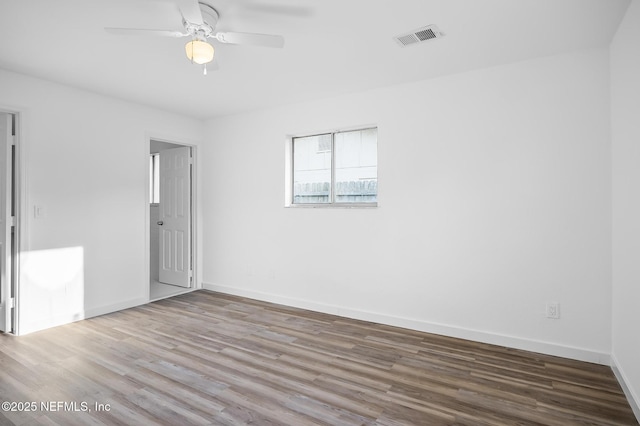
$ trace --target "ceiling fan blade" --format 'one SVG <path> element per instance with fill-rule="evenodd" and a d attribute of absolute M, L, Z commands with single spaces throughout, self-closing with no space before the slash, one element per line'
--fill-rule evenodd
<path fill-rule="evenodd" d="M 219 32 L 212 37 L 223 43 L 260 46 L 265 47 L 282 48 L 284 45 L 284 38 L 279 35 L 273 35 L 249 33 L 231 32 Z"/>
<path fill-rule="evenodd" d="M 108 33 L 118 35 L 128 35 L 151 36 L 173 37 L 177 38 L 189 36 L 189 33 L 184 33 L 180 31 L 174 30 L 143 29 L 129 28 L 116 28 L 108 27 L 103 29 Z"/>
<path fill-rule="evenodd" d="M 198 0 L 177 0 L 178 5 L 183 17 L 187 22 L 198 25 L 203 25 L 203 19 Z"/>

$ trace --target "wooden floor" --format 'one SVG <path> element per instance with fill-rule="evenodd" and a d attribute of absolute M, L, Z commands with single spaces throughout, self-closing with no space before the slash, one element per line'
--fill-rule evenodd
<path fill-rule="evenodd" d="M 332 316 L 205 291 L 199 291 L 128 310 L 21 337 L 0 335 L 0 401 L 14 401 L 12 408 L 32 411 L 0 411 L 0 424 L 118 425 L 189 424 L 242 425 L 303 425 L 312 424 L 339 425 L 637 425 L 633 413 L 609 367 L 602 366 Z"/>

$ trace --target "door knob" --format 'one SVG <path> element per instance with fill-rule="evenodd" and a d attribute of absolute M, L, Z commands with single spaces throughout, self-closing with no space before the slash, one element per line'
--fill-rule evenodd
<path fill-rule="evenodd" d="M 162 226 L 163 225 L 163 221 L 158 221 L 157 224 L 158 225 Z"/>

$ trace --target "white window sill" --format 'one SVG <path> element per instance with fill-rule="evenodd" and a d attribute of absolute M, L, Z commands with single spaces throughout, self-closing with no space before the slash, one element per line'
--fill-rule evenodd
<path fill-rule="evenodd" d="M 283 206 L 286 208 L 292 208 L 296 209 L 301 208 L 303 209 L 308 208 L 330 208 L 328 209 L 336 208 L 340 209 L 341 208 L 365 208 L 365 209 L 378 207 L 378 203 L 335 203 L 331 204 L 327 203 L 328 204 L 291 204 Z"/>

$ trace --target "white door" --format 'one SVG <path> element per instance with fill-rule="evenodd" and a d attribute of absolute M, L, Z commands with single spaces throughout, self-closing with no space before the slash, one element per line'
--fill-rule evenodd
<path fill-rule="evenodd" d="M 6 332 L 10 332 L 12 327 L 12 317 L 11 278 L 12 259 L 11 236 L 12 219 L 11 210 L 12 161 L 12 145 L 13 141 L 12 130 L 12 118 L 10 114 L 0 113 L 0 331 Z"/>
<path fill-rule="evenodd" d="M 191 271 L 191 148 L 186 147 L 160 151 L 160 211 L 158 224 L 160 232 L 159 258 L 160 262 L 159 280 L 163 283 L 184 287 L 191 287 Z"/>

